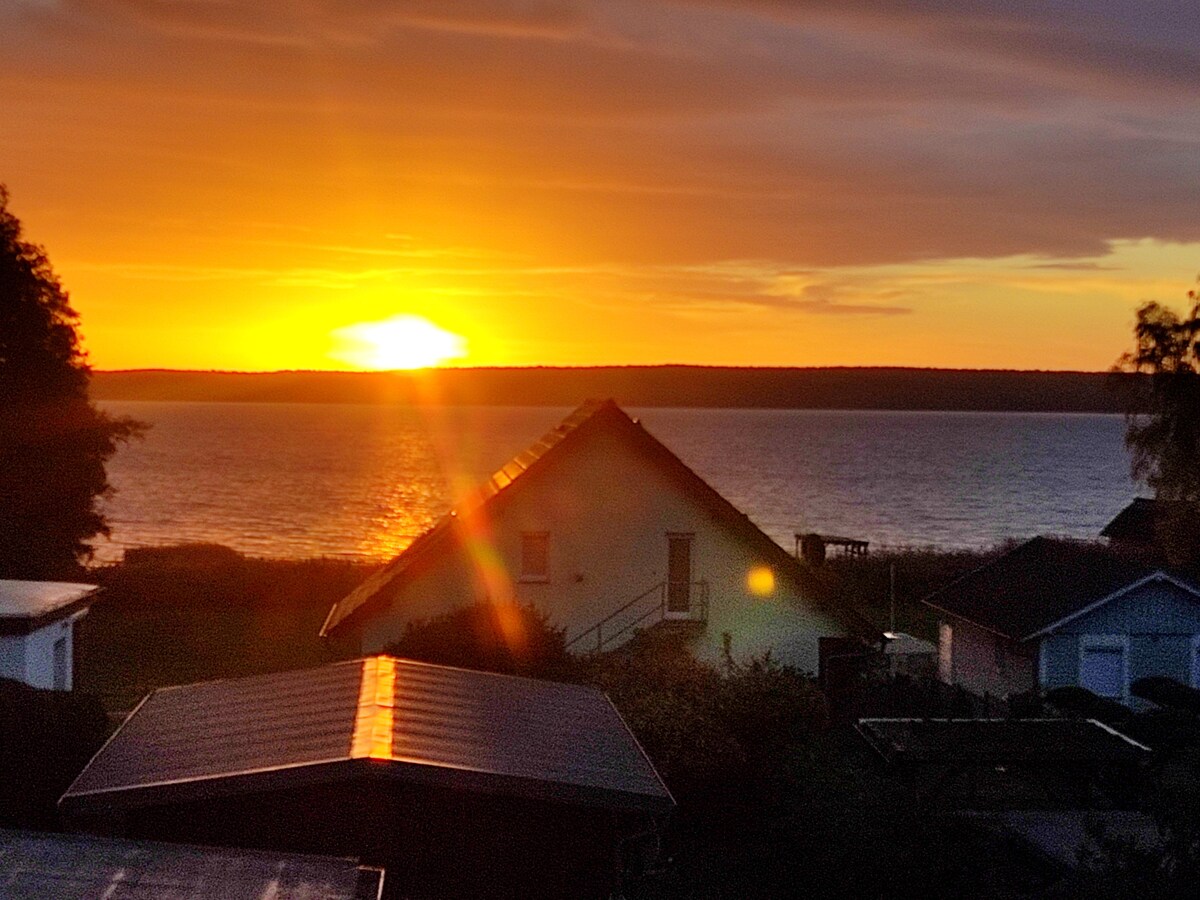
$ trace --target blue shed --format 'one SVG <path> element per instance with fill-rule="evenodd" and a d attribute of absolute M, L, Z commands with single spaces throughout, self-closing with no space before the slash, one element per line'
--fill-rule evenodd
<path fill-rule="evenodd" d="M 1029 690 L 1078 685 L 1102 696 L 1129 703 L 1131 682 L 1150 675 L 1167 676 L 1200 688 L 1200 585 L 1186 575 L 1157 568 L 1097 544 L 1038 537 L 938 591 L 924 601 L 939 613 L 939 678 L 977 693 L 1004 697 Z"/>

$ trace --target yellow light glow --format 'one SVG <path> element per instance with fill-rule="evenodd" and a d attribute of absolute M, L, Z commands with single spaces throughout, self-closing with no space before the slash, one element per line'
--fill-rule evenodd
<path fill-rule="evenodd" d="M 767 597 L 773 594 L 775 590 L 775 577 L 773 572 L 768 566 L 758 566 L 750 569 L 746 581 L 748 590 L 757 597 Z"/>
<path fill-rule="evenodd" d="M 359 700 L 351 744 L 350 757 L 387 760 L 392 758 L 396 671 L 396 661 L 389 656 L 370 657 L 363 661 Z"/>
<path fill-rule="evenodd" d="M 335 330 L 332 335 L 337 345 L 330 356 L 360 368 L 379 370 L 416 369 L 434 366 L 466 356 L 467 344 L 463 337 L 440 327 L 427 319 L 419 316 L 404 314 L 380 321 L 359 323 Z"/>

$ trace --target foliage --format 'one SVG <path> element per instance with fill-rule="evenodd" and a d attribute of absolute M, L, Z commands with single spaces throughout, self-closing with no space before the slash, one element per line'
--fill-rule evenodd
<path fill-rule="evenodd" d="M 1132 476 L 1146 482 L 1154 491 L 1161 510 L 1160 530 L 1168 556 L 1177 563 L 1200 558 L 1200 537 L 1196 533 L 1192 511 L 1200 499 L 1200 297 L 1195 290 L 1187 294 L 1191 306 L 1185 317 L 1156 302 L 1146 303 L 1138 309 L 1134 330 L 1135 348 L 1121 356 L 1116 367 L 1119 371 L 1143 374 L 1147 377 L 1133 383 L 1126 396 L 1127 425 L 1126 443 L 1131 452 Z"/>
<path fill-rule="evenodd" d="M 71 692 L 38 690 L 16 681 L 0 679 L 0 825 L 49 830 L 58 827 L 57 800 L 101 745 L 108 732 L 108 719 L 96 699 Z"/>
<path fill-rule="evenodd" d="M 67 577 L 77 573 L 80 562 L 91 558 L 89 539 L 109 532 L 96 502 L 111 492 L 104 465 L 119 443 L 136 435 L 143 426 L 127 418 L 113 418 L 96 409 L 88 399 L 89 369 L 76 332 L 78 318 L 42 247 L 23 239 L 21 223 L 8 209 L 8 191 L 0 184 L 0 576 L 20 578 Z"/>
<path fill-rule="evenodd" d="M 429 619 L 408 623 L 402 638 L 385 648 L 385 652 L 397 656 L 435 663 L 503 673 L 563 680 L 572 677 L 575 661 L 566 651 L 563 631 L 550 626 L 546 616 L 531 605 L 477 603 Z"/>
<path fill-rule="evenodd" d="M 840 602 L 864 613 L 882 629 L 889 628 L 890 570 L 895 566 L 896 629 L 933 641 L 937 641 L 936 612 L 919 602 L 947 583 L 991 561 L 1011 547 L 1001 546 L 979 551 L 926 548 L 886 550 L 863 556 L 831 556 L 821 568 Z"/>
<path fill-rule="evenodd" d="M 717 807 L 724 827 L 737 819 L 754 817 L 779 800 L 781 784 L 790 777 L 790 762 L 814 735 L 823 732 L 829 723 L 824 698 L 809 677 L 766 656 L 739 663 L 727 655 L 723 669 L 698 661 L 678 636 L 650 630 L 615 652 L 589 660 L 582 677 L 604 689 L 627 721 L 681 805 L 681 816 L 704 820 Z"/>
<path fill-rule="evenodd" d="M 127 552 L 125 562 L 89 573 L 105 590 L 77 627 L 75 676 L 77 688 L 100 695 L 111 710 L 128 710 L 148 691 L 158 686 L 308 667 L 334 661 L 339 653 L 319 638 L 319 629 L 332 604 L 346 595 L 371 571 L 370 567 L 342 560 L 279 561 L 247 558 L 227 548 L 210 545 L 187 545 Z"/>

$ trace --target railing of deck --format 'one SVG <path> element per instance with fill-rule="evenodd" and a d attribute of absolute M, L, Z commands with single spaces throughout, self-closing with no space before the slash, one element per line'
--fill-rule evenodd
<path fill-rule="evenodd" d="M 676 621 L 707 622 L 709 599 L 709 583 L 702 580 L 689 583 L 689 603 L 687 611 L 669 611 L 668 607 L 668 582 L 659 582 L 616 609 L 595 624 L 576 635 L 567 642 L 566 647 L 583 653 L 599 653 L 639 626 L 667 620 Z"/>

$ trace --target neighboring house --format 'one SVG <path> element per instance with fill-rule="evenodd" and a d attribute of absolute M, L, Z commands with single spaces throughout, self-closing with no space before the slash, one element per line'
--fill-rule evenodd
<path fill-rule="evenodd" d="M 1193 530 L 1200 529 L 1200 518 L 1194 505 L 1181 501 L 1171 501 L 1140 497 L 1135 499 L 1115 516 L 1100 532 L 1100 536 L 1106 539 L 1112 548 L 1121 552 L 1151 558 L 1162 556 L 1162 539 L 1169 517 L 1183 517 L 1182 523 Z"/>
<path fill-rule="evenodd" d="M 71 690 L 73 681 L 74 624 L 85 615 L 100 588 L 94 585 L 51 582 L 0 580 L 0 677 L 18 680 L 37 688 L 61 690 Z"/>
<path fill-rule="evenodd" d="M 975 693 L 1004 697 L 1025 691 L 1077 685 L 1121 702 L 1130 702 L 1130 684 L 1140 678 L 1153 675 L 1170 677 L 1200 687 L 1200 586 L 1188 579 L 1094 544 L 1038 537 L 941 589 L 923 601 L 939 613 L 939 678 Z"/>
<path fill-rule="evenodd" d="M 7 900 L 134 900 L 302 900 L 378 900 L 383 890 L 384 872 L 364 867 L 349 859 L 104 838 L 0 829 L 0 895 Z"/>
<path fill-rule="evenodd" d="M 716 662 L 722 655 L 722 634 L 729 633 L 738 658 L 771 651 L 776 658 L 811 672 L 818 671 L 820 641 L 877 636 L 869 624 L 851 611 L 821 602 L 822 589 L 807 567 L 778 545 L 611 400 L 586 403 L 529 449 L 515 457 L 475 493 L 330 611 L 321 635 L 346 636 L 364 652 L 378 652 L 402 636 L 407 625 L 477 601 L 514 601 L 538 607 L 555 627 L 564 628 L 572 651 L 589 652 L 617 646 L 639 629 L 665 623 L 690 623 L 695 654 Z"/>
<path fill-rule="evenodd" d="M 114 836 L 353 857 L 388 871 L 384 897 L 609 897 L 619 892 L 623 861 L 650 852 L 675 801 L 611 701 L 598 689 L 384 657 L 373 657 L 309 669 L 160 689 L 149 695 L 85 768 L 60 800 L 61 814 L 74 827 Z"/>

